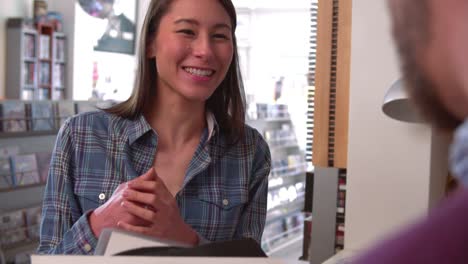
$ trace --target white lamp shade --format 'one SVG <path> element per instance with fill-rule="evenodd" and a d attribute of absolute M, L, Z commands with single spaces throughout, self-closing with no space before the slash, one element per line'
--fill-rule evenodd
<path fill-rule="evenodd" d="M 418 113 L 405 90 L 404 83 L 403 79 L 398 79 L 390 88 L 387 92 L 384 97 L 384 101 L 382 107 L 383 112 L 388 116 L 394 119 L 405 122 L 416 123 L 423 123 L 423 120 Z"/>

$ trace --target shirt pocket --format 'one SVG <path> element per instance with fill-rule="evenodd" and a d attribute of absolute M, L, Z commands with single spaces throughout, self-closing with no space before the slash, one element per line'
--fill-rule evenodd
<path fill-rule="evenodd" d="M 200 219 L 205 227 L 209 227 L 206 231 L 201 233 L 208 239 L 214 241 L 228 240 L 233 238 L 238 224 L 242 215 L 243 210 L 248 201 L 248 192 L 243 189 L 238 188 L 238 189 L 223 190 L 203 189 L 199 190 L 198 198 L 202 208 L 199 208 Z"/>
<path fill-rule="evenodd" d="M 101 193 L 98 191 L 89 191 L 85 192 L 80 192 L 76 193 L 76 196 L 82 210 L 82 214 L 90 210 L 96 209 L 98 207 L 103 204 L 99 198 L 99 197 Z"/>
<path fill-rule="evenodd" d="M 227 191 L 217 192 L 210 190 L 204 190 L 206 191 L 201 190 L 198 196 L 201 201 L 209 204 L 216 207 L 219 210 L 226 211 L 230 211 L 244 205 L 248 201 L 248 197 L 247 193 L 240 189 L 238 190 L 233 190 Z"/>
<path fill-rule="evenodd" d="M 93 210 L 102 205 L 111 197 L 114 191 L 118 186 L 121 183 L 117 181 L 110 181 L 112 182 L 104 181 L 97 182 L 89 181 L 76 182 L 75 186 L 74 191 L 81 208 L 83 214 L 84 213 L 90 210 Z"/>

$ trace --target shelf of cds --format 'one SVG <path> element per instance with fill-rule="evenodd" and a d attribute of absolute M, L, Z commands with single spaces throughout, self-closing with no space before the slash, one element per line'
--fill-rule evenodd
<path fill-rule="evenodd" d="M 6 263 L 29 263 L 29 255 L 37 249 L 39 238 L 39 228 L 41 216 L 41 205 L 8 212 L 0 212 L 0 233 L 3 233 L 0 237 L 0 249 L 3 253 Z"/>
<path fill-rule="evenodd" d="M 27 19 L 19 18 L 9 18 L 7 21 L 7 53 L 6 98 L 11 99 L 34 100 L 62 100 L 66 98 L 65 90 L 66 72 L 66 38 L 64 33 L 55 31 L 53 24 L 42 23 L 36 24 Z"/>
<path fill-rule="evenodd" d="M 39 232 L 39 226 L 41 215 L 41 204 L 51 156 L 51 152 L 55 139 L 55 133 L 51 131 L 49 135 L 45 134 L 37 136 L 14 138 L 0 138 L 0 200 L 9 202 L 0 204 L 0 250 L 5 259 L 5 263 L 29 263 L 29 254 L 34 253 L 38 246 Z"/>
<path fill-rule="evenodd" d="M 47 136 L 35 137 L 33 141 L 21 137 L 21 140 L 9 139 L 4 138 L 0 140 L 0 200 L 9 202 L 0 204 L 0 250 L 2 251 L 7 263 L 28 263 L 28 255 L 34 252 L 37 248 L 39 236 L 39 226 L 41 215 L 41 203 L 51 155 L 51 151 L 56 134 L 51 134 Z M 42 144 L 37 145 L 34 147 L 28 147 L 35 140 L 40 140 Z"/>
<path fill-rule="evenodd" d="M 275 104 L 261 104 L 257 103 L 248 107 L 247 112 L 247 123 L 258 130 L 263 136 L 270 148 L 272 159 L 272 168 L 269 177 L 269 187 L 267 205 L 267 213 L 265 229 L 262 239 L 262 247 L 268 255 L 273 256 L 278 252 L 292 245 L 301 244 L 303 239 L 304 219 L 304 212 L 305 178 L 307 167 L 304 153 L 300 150 L 289 114 L 287 105 Z"/>

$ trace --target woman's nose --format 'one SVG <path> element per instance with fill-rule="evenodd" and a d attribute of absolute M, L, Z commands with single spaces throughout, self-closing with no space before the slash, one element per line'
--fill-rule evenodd
<path fill-rule="evenodd" d="M 199 58 L 208 59 L 210 59 L 213 55 L 213 49 L 212 44 L 209 38 L 210 37 L 207 37 L 201 36 L 194 40 L 192 44 L 192 51 L 194 55 L 195 56 Z"/>

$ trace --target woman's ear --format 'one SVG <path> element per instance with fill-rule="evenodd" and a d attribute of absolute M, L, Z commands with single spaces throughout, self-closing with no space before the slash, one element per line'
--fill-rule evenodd
<path fill-rule="evenodd" d="M 148 59 L 157 57 L 156 56 L 156 42 L 154 37 L 149 37 L 147 41 L 146 48 L 146 56 Z"/>

